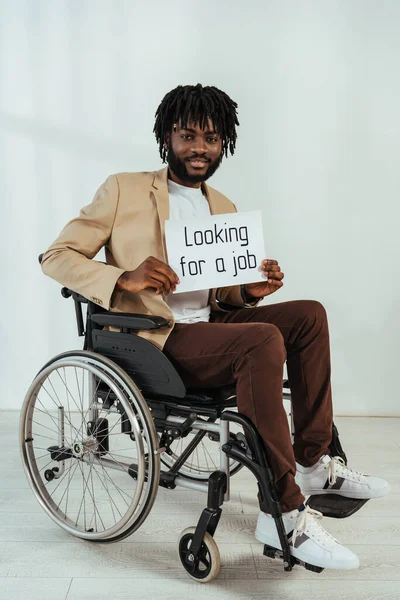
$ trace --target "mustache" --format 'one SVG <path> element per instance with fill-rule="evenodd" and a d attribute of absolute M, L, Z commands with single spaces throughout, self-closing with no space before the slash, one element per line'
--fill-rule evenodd
<path fill-rule="evenodd" d="M 188 158 L 187 157 L 186 161 L 194 160 L 199 159 L 197 160 L 202 160 L 206 162 L 211 162 L 211 160 L 203 156 L 193 156 Z"/>

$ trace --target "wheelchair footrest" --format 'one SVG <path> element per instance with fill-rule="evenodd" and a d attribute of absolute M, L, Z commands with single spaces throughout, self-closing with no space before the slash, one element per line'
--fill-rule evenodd
<path fill-rule="evenodd" d="M 346 518 L 352 515 L 359 510 L 369 500 L 365 499 L 354 499 L 334 494 L 319 494 L 319 495 L 311 495 L 307 501 L 307 505 L 311 508 L 320 512 L 326 517 L 335 518 Z"/>
<path fill-rule="evenodd" d="M 299 565 L 310 571 L 317 573 L 320 573 L 325 569 L 302 561 L 292 556 L 291 555 L 291 560 L 292 566 Z M 277 558 L 283 560 L 283 552 L 280 550 L 267 545 L 264 545 L 263 555 L 273 559 Z"/>
<path fill-rule="evenodd" d="M 50 452 L 51 461 L 55 461 L 60 462 L 69 459 L 73 457 L 73 453 L 71 449 L 57 446 L 51 446 L 46 449 Z"/>

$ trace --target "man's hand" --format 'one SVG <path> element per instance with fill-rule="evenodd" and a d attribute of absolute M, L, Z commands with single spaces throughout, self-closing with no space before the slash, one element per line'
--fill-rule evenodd
<path fill-rule="evenodd" d="M 127 271 L 117 280 L 116 289 L 119 291 L 128 291 L 134 293 L 138 293 L 147 288 L 152 288 L 156 290 L 156 295 L 163 293 L 167 295 L 176 289 L 176 285 L 180 283 L 179 278 L 169 265 L 152 256 L 144 260 L 134 271 Z"/>
<path fill-rule="evenodd" d="M 285 277 L 279 266 L 278 261 L 270 259 L 264 259 L 261 264 L 260 269 L 264 272 L 264 276 L 268 277 L 268 281 L 264 281 L 248 284 L 245 285 L 245 290 L 248 295 L 257 298 L 264 297 L 273 293 L 283 286 L 282 279 Z"/>

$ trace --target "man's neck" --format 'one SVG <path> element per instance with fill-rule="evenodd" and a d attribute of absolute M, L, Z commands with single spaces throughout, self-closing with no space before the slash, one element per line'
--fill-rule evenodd
<path fill-rule="evenodd" d="M 169 167 L 168 172 L 168 178 L 172 181 L 178 184 L 186 187 L 195 188 L 199 189 L 202 185 L 202 182 L 191 182 L 183 181 L 176 176 Z"/>

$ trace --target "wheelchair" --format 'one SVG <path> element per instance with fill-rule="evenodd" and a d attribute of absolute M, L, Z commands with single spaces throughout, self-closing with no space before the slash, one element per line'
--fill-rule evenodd
<path fill-rule="evenodd" d="M 109 312 L 64 286 L 61 291 L 63 298 L 73 297 L 79 336 L 85 337 L 83 349 L 59 354 L 47 362 L 34 378 L 23 403 L 20 422 L 20 446 L 25 473 L 36 498 L 50 518 L 68 533 L 91 542 L 117 542 L 135 532 L 149 515 L 160 486 L 171 490 L 180 487 L 206 493 L 207 500 L 196 526 L 185 529 L 181 534 L 178 545 L 179 558 L 188 575 L 197 581 L 205 583 L 217 576 L 220 566 L 220 556 L 214 537 L 224 503 L 230 499 L 230 478 L 245 466 L 256 476 L 261 509 L 270 512 L 274 518 L 282 550 L 264 546 L 264 556 L 281 559 L 286 572 L 298 564 L 317 573 L 324 569 L 296 560 L 290 553 L 289 543 L 284 530 L 280 500 L 258 431 L 248 418 L 237 412 L 235 385 L 213 389 L 186 389 L 171 361 L 155 345 L 132 333 L 166 327 L 169 323 L 162 317 L 137 314 Z M 310 496 L 307 504 L 327 516 L 338 518 L 349 517 L 367 501 L 350 499 L 334 495 Z M 330 452 L 348 462 L 334 424 Z M 283 380 L 283 399 L 291 400 L 289 380 Z M 86 307 L 85 327 L 82 308 L 85 303 Z M 236 309 L 222 303 L 222 308 Z M 120 328 L 114 332 L 104 327 Z"/>

